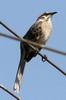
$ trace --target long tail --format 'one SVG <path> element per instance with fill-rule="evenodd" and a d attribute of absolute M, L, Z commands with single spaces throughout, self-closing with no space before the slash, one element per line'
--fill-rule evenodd
<path fill-rule="evenodd" d="M 14 92 L 19 92 L 20 88 L 20 86 L 23 74 L 25 66 L 26 61 L 24 59 L 25 55 L 25 51 L 23 50 L 22 49 L 21 56 L 21 57 L 19 65 L 16 76 L 14 87 Z"/>

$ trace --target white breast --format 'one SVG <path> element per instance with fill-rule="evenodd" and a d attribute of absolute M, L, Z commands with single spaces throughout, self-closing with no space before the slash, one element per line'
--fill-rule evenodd
<path fill-rule="evenodd" d="M 52 24 L 51 20 L 47 21 L 44 21 L 42 24 L 42 30 L 44 35 L 44 39 L 46 42 L 49 38 L 51 34 L 52 30 Z"/>

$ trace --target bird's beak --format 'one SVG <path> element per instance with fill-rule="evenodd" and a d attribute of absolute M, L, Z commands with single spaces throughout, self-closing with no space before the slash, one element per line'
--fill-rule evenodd
<path fill-rule="evenodd" d="M 58 12 L 52 12 L 51 15 L 53 15 L 57 13 Z"/>

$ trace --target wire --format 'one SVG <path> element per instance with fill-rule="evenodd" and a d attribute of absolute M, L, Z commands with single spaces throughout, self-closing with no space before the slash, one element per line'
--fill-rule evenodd
<path fill-rule="evenodd" d="M 34 50 L 38 53 L 36 54 L 39 54 L 42 58 L 43 59 L 44 59 L 53 66 L 63 74 L 66 76 L 66 73 L 55 64 L 48 59 L 47 57 L 40 53 L 38 49 L 37 49 L 32 45 L 27 42 L 28 41 L 22 41 L 25 39 L 21 38 L 18 34 L 17 36 L 17 33 L 16 33 L 10 29 L 10 28 L 0 21 L 0 24 L 6 28 L 8 30 L 14 35 L 18 38 L 16 39 L 21 39 L 19 40 L 24 42 L 28 45 Z"/>

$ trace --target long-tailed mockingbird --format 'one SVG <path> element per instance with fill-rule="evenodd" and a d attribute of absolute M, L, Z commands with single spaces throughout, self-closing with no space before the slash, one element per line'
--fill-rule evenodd
<path fill-rule="evenodd" d="M 38 17 L 36 21 L 30 28 L 27 32 L 25 36 L 23 38 L 37 43 L 40 44 L 38 43 L 43 44 L 45 45 L 51 34 L 52 28 L 52 24 L 51 20 L 53 15 L 57 13 L 58 12 L 46 12 L 44 13 Z M 14 91 L 17 92 L 19 91 L 20 87 L 20 85 L 23 74 L 26 62 L 29 62 L 32 58 L 36 56 L 38 54 L 31 48 L 30 47 L 30 46 L 25 43 L 21 42 L 20 44 L 21 52 L 21 56 L 18 69 L 17 72 L 17 73 L 14 86 Z M 38 50 L 41 50 L 41 48 L 38 48 Z"/>

